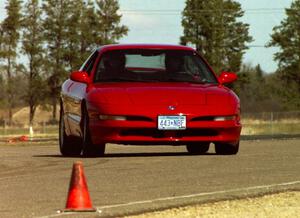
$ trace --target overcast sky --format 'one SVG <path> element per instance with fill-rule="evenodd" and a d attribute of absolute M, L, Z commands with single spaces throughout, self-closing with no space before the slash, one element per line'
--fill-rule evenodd
<path fill-rule="evenodd" d="M 179 38 L 182 34 L 181 17 L 181 13 L 185 4 L 185 0 L 119 0 L 121 13 L 123 14 L 122 23 L 127 25 L 130 30 L 127 36 L 122 39 L 120 43 L 158 43 L 179 44 Z M 252 65 L 260 64 L 263 70 L 267 72 L 271 72 L 275 70 L 278 64 L 273 61 L 273 55 L 277 48 L 266 48 L 262 47 L 270 40 L 270 35 L 274 26 L 279 25 L 281 21 L 285 16 L 284 8 L 290 7 L 292 0 L 238 0 L 241 4 L 245 14 L 242 21 L 250 24 L 250 34 L 254 39 L 249 50 L 247 50 L 244 58 L 244 62 L 254 64 Z M 0 0 L 0 19 L 3 20 L 5 16 L 5 9 L 4 9 L 6 0 Z"/>

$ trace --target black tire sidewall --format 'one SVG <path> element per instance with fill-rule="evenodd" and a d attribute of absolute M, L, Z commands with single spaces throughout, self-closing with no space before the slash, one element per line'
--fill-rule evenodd
<path fill-rule="evenodd" d="M 201 154 L 205 154 L 209 149 L 210 144 L 208 143 L 194 143 L 190 144 L 187 144 L 186 147 L 187 151 L 191 154 L 196 154 L 194 155 Z"/>
<path fill-rule="evenodd" d="M 239 149 L 239 142 L 235 144 L 225 143 L 215 143 L 215 150 L 217 154 L 224 155 L 234 155 L 238 153 Z"/>

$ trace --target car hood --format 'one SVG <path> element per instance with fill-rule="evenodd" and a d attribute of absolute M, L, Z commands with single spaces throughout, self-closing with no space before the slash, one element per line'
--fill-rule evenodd
<path fill-rule="evenodd" d="M 234 94 L 226 87 L 218 85 L 201 84 L 181 83 L 132 83 L 112 83 L 108 84 L 99 84 L 94 86 L 88 93 L 88 101 L 93 103 L 110 104 L 152 105 L 210 105 L 229 104 Z"/>

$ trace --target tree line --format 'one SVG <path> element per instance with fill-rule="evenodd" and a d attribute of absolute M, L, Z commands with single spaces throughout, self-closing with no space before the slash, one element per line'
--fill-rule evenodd
<path fill-rule="evenodd" d="M 30 115 L 29 120 L 31 126 L 37 106 L 44 103 L 51 103 L 53 120 L 55 120 L 61 84 L 69 72 L 79 68 L 83 61 L 97 45 L 116 43 L 121 37 L 127 34 L 128 28 L 121 24 L 121 15 L 118 14 L 119 5 L 117 0 L 45 0 L 41 1 L 37 0 L 29 0 L 24 4 L 19 0 L 7 0 L 5 8 L 8 16 L 2 22 L 0 28 L 0 49 L 1 71 L 0 84 L 3 90 L 1 98 L 1 102 L 8 110 L 8 122 L 12 123 L 12 110 L 22 102 L 28 105 L 30 110 Z M 25 55 L 28 60 L 26 64 L 17 62 L 17 56 Z"/>
<path fill-rule="evenodd" d="M 120 24 L 122 16 L 119 12 L 119 4 L 117 0 L 29 0 L 24 3 L 20 0 L 6 0 L 6 7 L 7 17 L 0 23 L 0 89 L 0 105 L 8 110 L 9 123 L 12 123 L 12 110 L 17 106 L 29 105 L 30 111 L 30 125 L 32 123 L 36 107 L 47 103 L 52 105 L 52 116 L 55 121 L 61 83 L 71 71 L 77 69 L 95 47 L 106 44 L 117 43 L 119 39 L 128 33 L 128 27 Z M 280 48 L 274 58 L 278 63 L 278 70 L 270 74 L 264 73 L 259 65 L 252 66 L 242 62 L 244 54 L 253 40 L 249 33 L 249 24 L 242 22 L 240 18 L 244 15 L 241 4 L 232 0 L 187 0 L 182 15 L 183 34 L 179 40 L 180 44 L 194 46 L 208 61 L 216 72 L 227 71 L 238 72 L 239 80 L 231 86 L 240 97 L 243 111 L 248 112 L 299 110 L 300 104 L 300 0 L 293 1 L 290 7 L 285 10 L 287 16 L 279 26 L 274 27 L 270 40 L 266 46 L 276 46 Z M 17 56 L 26 56 L 28 61 L 24 62 L 18 61 Z"/>
<path fill-rule="evenodd" d="M 275 111 L 300 110 L 300 0 L 294 0 L 290 7 L 285 10 L 286 17 L 279 26 L 274 27 L 269 41 L 265 47 L 275 46 L 281 49 L 275 54 L 274 58 L 278 63 L 278 69 L 274 72 L 270 74 L 264 73 L 259 65 L 253 66 L 242 62 L 243 55 L 248 48 L 248 44 L 254 40 L 249 34 L 249 24 L 241 22 L 241 18 L 244 14 L 240 3 L 230 0 L 212 0 L 208 1 L 200 0 L 186 0 L 186 5 L 183 12 L 182 25 L 184 29 L 184 33 L 180 40 L 182 45 L 190 44 L 195 45 L 197 50 L 206 58 L 216 72 L 227 71 L 238 72 L 239 80 L 231 86 L 240 97 L 242 110 L 244 112 L 262 112 Z"/>

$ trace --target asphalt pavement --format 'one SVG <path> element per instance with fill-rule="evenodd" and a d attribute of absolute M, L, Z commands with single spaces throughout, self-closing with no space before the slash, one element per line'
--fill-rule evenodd
<path fill-rule="evenodd" d="M 289 190 L 300 190 L 300 139 L 290 139 L 286 140 L 266 140 L 242 141 L 238 155 L 230 156 L 215 155 L 213 145 L 206 155 L 192 156 L 186 152 L 185 147 L 175 146 L 132 146 L 108 145 L 105 157 L 101 158 L 83 158 L 79 157 L 71 158 L 62 157 L 59 153 L 56 141 L 37 143 L 0 144 L 0 217 L 113 217 L 173 207 L 226 199 L 241 198 L 273 192 L 279 192 Z M 65 207 L 73 162 L 82 161 L 93 205 L 98 211 L 94 213 L 58 213 Z"/>

